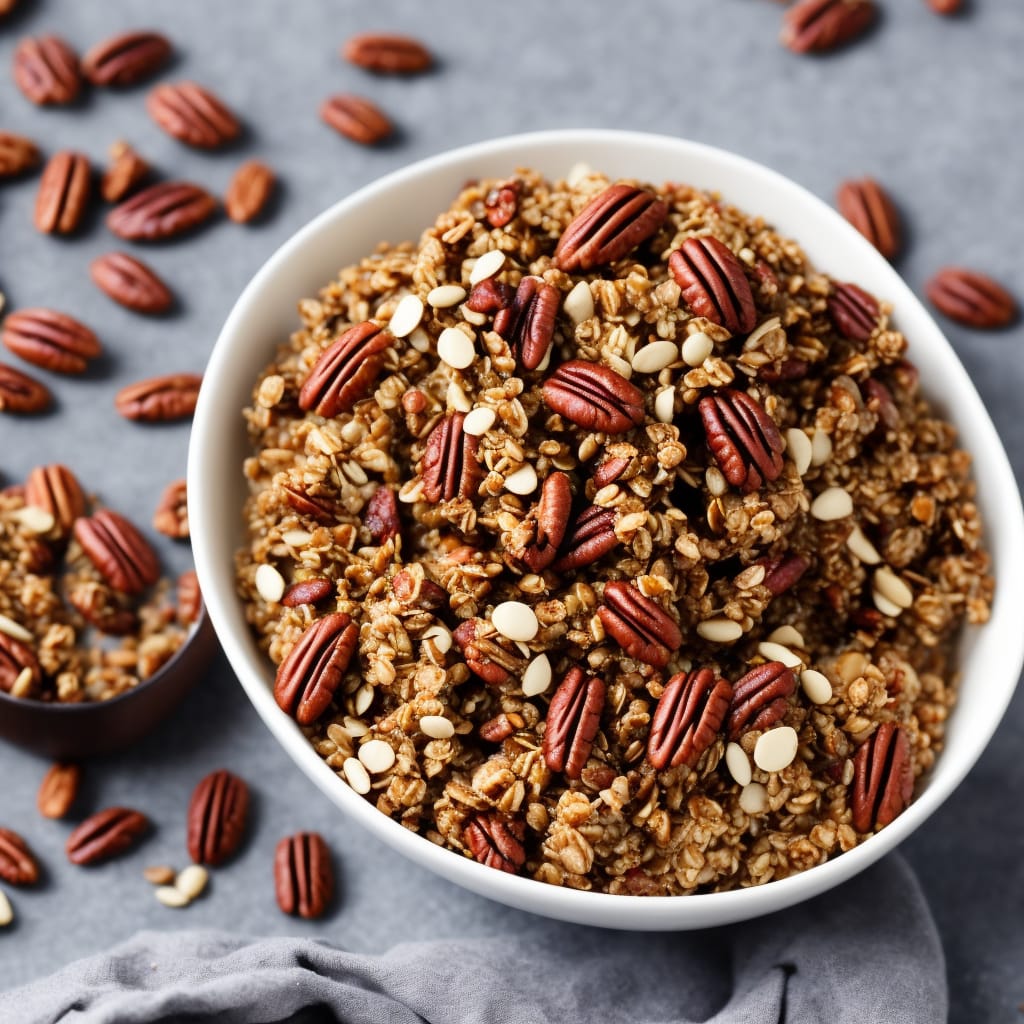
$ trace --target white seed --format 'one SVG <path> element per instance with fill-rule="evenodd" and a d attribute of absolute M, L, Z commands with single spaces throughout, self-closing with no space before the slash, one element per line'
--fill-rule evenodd
<path fill-rule="evenodd" d="M 497 605 L 492 612 L 491 621 L 497 631 L 509 639 L 528 642 L 534 639 L 539 629 L 539 623 L 533 610 L 526 604 L 516 601 L 506 601 Z"/>
<path fill-rule="evenodd" d="M 637 351 L 632 358 L 631 363 L 633 370 L 639 373 L 647 374 L 660 372 L 679 358 L 679 350 L 675 343 L 667 340 L 659 340 L 650 343 Z"/>
<path fill-rule="evenodd" d="M 374 690 L 372 686 L 368 684 L 364 684 L 356 691 L 353 703 L 353 707 L 356 714 L 361 716 L 367 711 L 373 702 L 374 694 Z"/>
<path fill-rule="evenodd" d="M 29 666 L 25 666 L 18 674 L 11 686 L 10 691 L 11 696 L 18 698 L 27 697 L 31 691 L 34 680 L 33 668 Z"/>
<path fill-rule="evenodd" d="M 282 541 L 289 546 L 298 548 L 308 544 L 313 537 L 308 531 L 296 529 L 287 531 L 282 534 Z"/>
<path fill-rule="evenodd" d="M 881 560 L 881 556 L 874 546 L 861 530 L 859 526 L 855 526 L 847 538 L 846 543 L 849 549 L 860 562 L 869 565 L 877 565 Z"/>
<path fill-rule="evenodd" d="M 467 414 L 463 424 L 463 429 L 466 434 L 477 436 L 482 436 L 491 428 L 496 420 L 496 411 L 487 407 L 478 407 L 473 409 Z"/>
<path fill-rule="evenodd" d="M 426 735 L 434 739 L 447 739 L 453 736 L 455 731 L 453 723 L 444 716 L 428 715 L 420 718 L 419 722 L 420 730 Z"/>
<path fill-rule="evenodd" d="M 832 698 L 832 687 L 827 677 L 819 671 L 812 669 L 807 669 L 802 672 L 800 676 L 801 685 L 808 698 L 815 704 L 825 704 Z"/>
<path fill-rule="evenodd" d="M 894 618 L 899 616 L 904 609 L 890 600 L 876 589 L 872 589 L 872 597 L 876 608 L 883 614 Z"/>
<path fill-rule="evenodd" d="M 811 440 L 803 430 L 796 428 L 791 428 L 786 431 L 785 436 L 787 447 L 787 452 L 793 461 L 799 475 L 803 477 L 811 466 L 813 454 L 813 446 Z"/>
<path fill-rule="evenodd" d="M 412 348 L 421 353 L 426 353 L 430 349 L 432 342 L 431 336 L 422 328 L 418 328 L 412 332 L 409 338 L 409 342 Z"/>
<path fill-rule="evenodd" d="M 360 738 L 369 732 L 369 727 L 359 719 L 349 716 L 343 716 L 343 728 L 352 738 Z"/>
<path fill-rule="evenodd" d="M 811 438 L 812 448 L 812 452 L 811 465 L 816 467 L 824 464 L 831 457 L 833 449 L 832 441 L 830 435 L 820 429 L 815 429 Z"/>
<path fill-rule="evenodd" d="M 852 496 L 843 488 L 834 486 L 826 489 L 813 500 L 810 509 L 811 515 L 821 521 L 833 521 L 841 519 L 852 514 L 853 510 Z"/>
<path fill-rule="evenodd" d="M 521 683 L 524 696 L 531 697 L 544 693 L 550 686 L 552 679 L 552 669 L 547 654 L 541 654 L 532 660 L 523 674 Z"/>
<path fill-rule="evenodd" d="M 790 668 L 797 668 L 803 664 L 803 660 L 789 648 L 781 644 L 768 641 L 759 643 L 757 649 L 759 654 L 768 661 L 778 661 Z"/>
<path fill-rule="evenodd" d="M 682 359 L 688 366 L 695 367 L 701 366 L 714 350 L 713 340 L 706 334 L 702 332 L 696 332 L 685 339 L 682 346 Z"/>
<path fill-rule="evenodd" d="M 443 654 L 447 653 L 451 649 L 453 642 L 452 632 L 444 626 L 439 624 L 430 627 L 423 633 L 423 640 L 432 639 L 439 652 Z"/>
<path fill-rule="evenodd" d="M 394 312 L 388 325 L 389 332 L 396 338 L 405 338 L 419 325 L 423 317 L 424 305 L 421 299 L 417 295 L 407 294 L 400 300 Z"/>
<path fill-rule="evenodd" d="M 655 415 L 658 421 L 664 423 L 668 423 L 672 422 L 674 415 L 675 388 L 667 387 L 658 392 L 654 401 L 654 409 Z"/>
<path fill-rule="evenodd" d="M 567 295 L 563 305 L 564 312 L 577 324 L 592 317 L 595 310 L 593 298 L 588 281 L 579 281 Z"/>
<path fill-rule="evenodd" d="M 752 782 L 744 786 L 740 794 L 739 803 L 741 808 L 747 815 L 755 815 L 763 813 L 768 807 L 768 796 L 766 788 L 760 783 Z"/>
<path fill-rule="evenodd" d="M 727 490 L 727 482 L 724 476 L 716 466 L 709 466 L 705 473 L 705 482 L 708 489 L 713 497 L 721 497 Z"/>
<path fill-rule="evenodd" d="M 746 787 L 752 780 L 752 768 L 747 754 L 738 743 L 731 742 L 726 746 L 725 759 L 727 767 L 734 780 L 740 785 Z"/>
<path fill-rule="evenodd" d="M 509 492 L 520 495 L 529 495 L 536 489 L 538 481 L 535 468 L 528 463 L 505 478 L 505 487 Z"/>
<path fill-rule="evenodd" d="M 255 585 L 258 592 L 263 599 L 269 603 L 279 602 L 285 590 L 285 580 L 279 571 L 272 565 L 264 563 L 258 566 L 255 575 Z"/>
<path fill-rule="evenodd" d="M 28 643 L 33 641 L 33 634 L 19 623 L 5 615 L 0 614 L 0 631 L 17 640 Z"/>
<path fill-rule="evenodd" d="M 743 634 L 742 626 L 737 622 L 724 617 L 719 617 L 699 622 L 696 628 L 698 635 L 704 639 L 716 643 L 730 643 L 739 639 Z"/>
<path fill-rule="evenodd" d="M 753 756 L 756 766 L 765 772 L 779 772 L 791 764 L 796 755 L 798 747 L 798 735 L 791 726 L 781 726 L 764 732 L 756 742 Z"/>
<path fill-rule="evenodd" d="M 480 327 L 487 323 L 488 318 L 486 314 L 471 309 L 468 304 L 464 304 L 459 307 L 460 314 L 465 321 L 475 326 Z"/>
<path fill-rule="evenodd" d="M 525 658 L 529 659 L 532 653 L 528 645 L 524 642 L 516 639 L 515 644 L 521 655 Z"/>
<path fill-rule="evenodd" d="M 842 782 L 843 786 L 849 786 L 853 779 L 855 772 L 855 767 L 852 759 L 847 758 L 844 763 L 843 767 Z"/>
<path fill-rule="evenodd" d="M 738 255 L 741 260 L 749 265 L 753 265 L 756 259 L 756 253 L 748 247 L 744 247 L 739 250 Z M 777 320 L 779 318 L 773 318 Z"/>
<path fill-rule="evenodd" d="M 887 566 L 883 566 L 875 571 L 873 579 L 873 587 L 877 592 L 902 609 L 907 609 L 912 606 L 914 599 L 912 590 L 907 583 Z"/>
<path fill-rule="evenodd" d="M 465 289 L 458 285 L 438 285 L 427 294 L 427 304 L 436 309 L 449 308 L 459 304 L 466 298 L 467 293 Z"/>
<path fill-rule="evenodd" d="M 349 757 L 343 762 L 342 769 L 346 780 L 350 786 L 357 794 L 364 795 L 369 792 L 371 788 L 370 776 L 361 761 L 353 757 Z"/>
<path fill-rule="evenodd" d="M 796 628 L 789 624 L 785 624 L 777 628 L 767 637 L 767 641 L 772 643 L 793 646 L 800 648 L 805 648 L 806 646 L 803 635 Z"/>
<path fill-rule="evenodd" d="M 187 907 L 190 901 L 186 895 L 174 886 L 161 886 L 154 889 L 155 899 L 166 907 L 177 909 Z"/>
<path fill-rule="evenodd" d="M 442 331 L 437 344 L 437 349 L 439 357 L 450 366 L 456 369 L 465 369 L 473 362 L 476 352 L 474 344 L 464 332 L 456 328 L 449 327 Z"/>
<path fill-rule="evenodd" d="M 28 532 L 35 534 L 46 534 L 55 526 L 55 519 L 51 513 L 41 508 L 31 505 L 27 505 L 15 511 L 12 515 Z"/>
<path fill-rule="evenodd" d="M 505 263 L 505 253 L 496 249 L 487 252 L 477 259 L 470 274 L 470 284 L 475 285 L 497 274 Z"/>
<path fill-rule="evenodd" d="M 390 744 L 380 739 L 372 739 L 363 744 L 359 749 L 358 754 L 359 760 L 371 774 L 380 774 L 390 769 L 396 761 L 396 755 Z"/>
<path fill-rule="evenodd" d="M 593 168 L 588 164 L 582 161 L 576 163 L 571 166 L 566 176 L 566 181 L 569 186 L 574 188 L 577 185 L 585 178 L 593 174 Z"/>
<path fill-rule="evenodd" d="M 0 927 L 5 927 L 11 924 L 14 919 L 13 909 L 9 900 L 5 892 L 0 889 Z M 2 302 L 0 302 L 0 307 L 2 307 Z"/>
<path fill-rule="evenodd" d="M 188 901 L 192 901 L 201 895 L 207 885 L 209 877 L 206 868 L 197 864 L 193 864 L 184 868 L 175 878 L 174 886 Z"/>

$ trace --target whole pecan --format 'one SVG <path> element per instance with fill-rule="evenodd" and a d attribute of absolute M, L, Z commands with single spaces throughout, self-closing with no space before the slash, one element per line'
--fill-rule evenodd
<path fill-rule="evenodd" d="M 350 94 L 336 94 L 325 100 L 320 108 L 321 119 L 340 134 L 358 143 L 370 146 L 381 142 L 392 134 L 393 126 L 390 120 L 376 104 L 366 98 Z"/>
<path fill-rule="evenodd" d="M 187 504 L 187 480 L 180 479 L 171 482 L 163 491 L 153 519 L 153 527 L 159 532 L 174 539 L 187 539 L 189 535 L 189 526 Z"/>
<path fill-rule="evenodd" d="M 232 111 L 215 95 L 195 82 L 185 81 L 177 83 L 163 83 L 151 90 L 146 99 L 146 108 L 152 119 L 166 132 L 183 143 L 199 148 L 216 148 L 234 140 L 241 134 L 241 125 Z"/>
<path fill-rule="evenodd" d="M 502 183 L 489 190 L 484 199 L 485 219 L 492 228 L 501 228 L 510 223 L 517 213 L 521 186 L 518 180 L 513 179 Z"/>
<path fill-rule="evenodd" d="M 824 52 L 834 50 L 852 41 L 864 33 L 874 21 L 876 16 L 876 7 L 873 0 L 800 0 L 786 12 L 781 39 L 782 43 L 795 53 Z"/>
<path fill-rule="evenodd" d="M 564 539 L 571 515 L 572 495 L 570 480 L 565 472 L 555 471 L 545 478 L 535 512 L 536 524 L 536 533 L 534 541 L 518 554 L 519 559 L 535 573 L 541 572 L 555 560 L 558 550 Z"/>
<path fill-rule="evenodd" d="M 619 644 L 628 656 L 657 668 L 663 668 L 682 643 L 682 635 L 676 622 L 657 603 L 643 595 L 637 587 L 627 582 L 613 582 L 605 584 L 602 604 L 598 609 L 598 615 L 606 630 Z"/>
<path fill-rule="evenodd" d="M 490 686 L 501 686 L 515 676 L 520 676 L 526 666 L 525 659 L 514 645 L 495 631 L 490 622 L 476 618 L 470 618 L 461 623 L 453 632 L 453 640 L 460 650 L 467 665 L 474 674 Z"/>
<path fill-rule="evenodd" d="M 66 815 L 75 801 L 81 781 L 81 769 L 79 765 L 68 763 L 54 763 L 47 772 L 43 779 L 37 794 L 37 806 L 40 813 L 45 817 L 58 820 Z"/>
<path fill-rule="evenodd" d="M 187 819 L 187 847 L 190 858 L 197 864 L 219 865 L 231 857 L 240 845 L 245 830 L 249 801 L 248 787 L 242 779 L 226 770 L 218 770 L 204 777 L 195 788 L 189 805 Z"/>
<path fill-rule="evenodd" d="M 570 669 L 553 696 L 548 710 L 543 741 L 543 756 L 550 770 L 561 772 L 569 779 L 578 779 L 590 755 L 599 726 L 606 693 L 605 683 L 597 677 L 586 677 L 582 669 L 574 666 Z"/>
<path fill-rule="evenodd" d="M 566 573 L 590 565 L 617 545 L 619 541 L 614 529 L 616 514 L 614 510 L 594 505 L 590 505 L 583 510 L 568 529 L 561 545 L 562 555 L 551 566 L 556 573 Z"/>
<path fill-rule="evenodd" d="M 724 679 L 716 676 L 710 668 L 701 668 L 689 672 L 676 674 L 667 683 L 652 716 L 647 752 L 648 761 L 658 771 L 682 765 L 692 768 L 703 754 L 713 743 L 721 727 L 733 695 L 732 686 Z"/>
<path fill-rule="evenodd" d="M 121 305 L 138 312 L 150 314 L 162 314 L 170 309 L 174 301 L 171 292 L 155 272 L 144 263 L 124 253 L 114 252 L 99 257 L 90 264 L 90 274 L 95 284 L 110 298 Z"/>
<path fill-rule="evenodd" d="M 202 610 L 202 599 L 198 581 L 198 576 L 194 570 L 187 570 L 178 577 L 176 588 L 177 618 L 182 625 L 190 625 L 198 620 Z"/>
<path fill-rule="evenodd" d="M 312 725 L 326 712 L 355 652 L 359 634 L 357 626 L 346 613 L 332 613 L 315 621 L 307 628 L 278 668 L 275 681 L 274 694 L 278 706 L 302 725 Z"/>
<path fill-rule="evenodd" d="M 495 314 L 511 304 L 515 295 L 515 290 L 508 284 L 496 281 L 492 278 L 488 278 L 474 286 L 466 302 L 467 308 L 474 312 L 488 314 Z"/>
<path fill-rule="evenodd" d="M 344 59 L 364 69 L 383 74 L 411 74 L 425 71 L 431 67 L 432 59 L 430 51 L 416 39 L 397 34 L 370 32 L 356 35 L 346 41 L 341 52 Z"/>
<path fill-rule="evenodd" d="M 171 54 L 171 45 L 166 37 L 154 31 L 135 31 L 116 35 L 98 44 L 87 52 L 82 61 L 82 69 L 87 79 L 93 84 L 99 86 L 128 86 L 136 84 L 152 76 L 166 64 Z"/>
<path fill-rule="evenodd" d="M 0 411 L 23 414 L 35 414 L 45 411 L 50 405 L 52 398 L 50 391 L 44 384 L 6 364 L 0 363 Z"/>
<path fill-rule="evenodd" d="M 836 199 L 838 211 L 890 261 L 897 255 L 901 244 L 901 227 L 899 215 L 889 195 L 876 180 L 866 177 L 859 180 L 847 180 L 839 186 Z"/>
<path fill-rule="evenodd" d="M 637 388 L 615 371 L 602 365 L 580 360 L 571 360 L 561 364 L 542 386 L 544 402 L 553 410 L 581 428 L 613 434 L 623 433 L 644 423 L 643 395 Z"/>
<path fill-rule="evenodd" d="M 796 689 L 796 678 L 792 670 L 781 662 L 773 661 L 754 667 L 733 685 L 732 705 L 729 709 L 727 725 L 729 740 L 738 740 L 743 733 L 752 730 L 767 730 L 783 718 L 788 708 L 788 698 Z"/>
<path fill-rule="evenodd" d="M 35 168 L 40 163 L 41 157 L 40 153 L 34 142 L 26 137 L 0 130 L 0 178 L 15 177 Z"/>
<path fill-rule="evenodd" d="M 81 75 L 77 56 L 67 43 L 57 36 L 48 35 L 22 40 L 15 49 L 13 73 L 15 83 L 29 100 L 39 105 L 60 105 L 72 103 L 77 99 L 81 88 Z"/>
<path fill-rule="evenodd" d="M 730 249 L 713 236 L 688 237 L 669 257 L 669 270 L 682 292 L 682 299 L 696 314 L 725 327 L 733 334 L 750 333 L 756 324 L 757 315 L 751 288 L 740 261 Z"/>
<path fill-rule="evenodd" d="M 167 422 L 190 417 L 194 411 L 202 379 L 201 374 L 179 373 L 156 377 L 137 382 L 120 390 L 115 397 L 115 407 L 119 414 L 127 419 L 145 422 Z"/>
<path fill-rule="evenodd" d="M 66 843 L 66 852 L 69 860 L 76 865 L 89 865 L 118 856 L 134 846 L 149 828 L 149 820 L 141 812 L 121 807 L 112 807 L 99 812 L 86 819 L 71 833 Z"/>
<path fill-rule="evenodd" d="M 434 504 L 459 498 L 471 499 L 476 496 L 478 486 L 483 474 L 476 457 L 480 439 L 463 431 L 465 415 L 461 413 L 452 413 L 440 421 L 430 433 L 421 466 L 424 499 Z"/>
<path fill-rule="evenodd" d="M 946 316 L 964 325 L 985 329 L 1005 327 L 1012 323 L 1018 315 L 1017 303 L 1011 294 L 993 279 L 981 273 L 957 267 L 948 267 L 941 270 L 926 283 L 926 293 L 933 304 Z"/>
<path fill-rule="evenodd" d="M 908 739 L 904 730 L 891 721 L 879 725 L 874 734 L 859 747 L 854 757 L 854 775 L 850 791 L 851 824 L 857 832 L 865 833 L 888 825 L 909 805 L 913 790 L 913 767 Z"/>
<path fill-rule="evenodd" d="M 31 885 L 37 882 L 39 877 L 39 867 L 26 842 L 20 835 L 6 828 L 0 828 L 0 878 L 12 885 L 20 886 Z"/>
<path fill-rule="evenodd" d="M 274 870 L 275 894 L 280 909 L 286 914 L 295 914 L 308 919 L 320 918 L 330 905 L 334 891 L 334 878 L 329 848 L 319 833 L 301 832 L 280 840 L 275 851 Z"/>
<path fill-rule="evenodd" d="M 357 401 L 364 397 L 380 373 L 392 339 L 380 326 L 371 321 L 365 321 L 344 331 L 320 356 L 314 365 L 300 391 L 298 402 L 301 410 L 314 410 L 319 415 L 329 418 L 351 410 Z"/>
<path fill-rule="evenodd" d="M 393 489 L 387 485 L 381 484 L 371 497 L 364 510 L 363 517 L 364 524 L 377 544 L 383 544 L 388 540 L 398 536 L 401 529 L 397 500 Z"/>
<path fill-rule="evenodd" d="M 657 232 L 668 216 L 668 205 L 649 190 L 619 182 L 610 186 L 591 200 L 569 224 L 560 238 L 554 253 L 555 266 L 568 273 L 587 271 L 599 266 L 610 264 L 622 258 Z"/>
<path fill-rule="evenodd" d="M 699 410 L 712 456 L 728 482 L 748 493 L 757 489 L 766 481 L 773 481 L 781 474 L 783 467 L 783 441 L 776 425 L 761 405 L 744 392 L 729 388 L 724 388 L 712 396 L 707 396 L 700 401 Z"/>
<path fill-rule="evenodd" d="M 786 591 L 796 584 L 810 566 L 810 562 L 805 556 L 790 552 L 773 558 L 760 559 L 759 564 L 765 565 L 766 573 L 762 583 L 775 597 Z"/>
<path fill-rule="evenodd" d="M 85 514 L 85 496 L 77 479 L 70 469 L 60 463 L 32 468 L 25 484 L 25 503 L 40 508 L 52 515 L 62 535 L 69 535 L 76 519 Z"/>
<path fill-rule="evenodd" d="M 84 373 L 88 367 L 88 360 L 100 356 L 101 348 L 97 337 L 88 327 L 66 314 L 43 308 L 23 309 L 9 315 L 4 322 L 2 339 L 5 346 L 26 361 L 55 372 L 74 374 Z"/>
<path fill-rule="evenodd" d="M 511 304 L 499 310 L 494 317 L 494 330 L 507 340 L 518 361 L 525 370 L 535 370 L 543 361 L 551 345 L 554 335 L 555 323 L 560 303 L 560 295 L 557 289 L 535 276 L 526 276 L 521 280 Z"/>
<path fill-rule="evenodd" d="M 81 517 L 75 520 L 73 530 L 75 538 L 102 576 L 114 589 L 126 594 L 138 594 L 157 581 L 160 576 L 159 562 L 152 548 L 135 526 L 122 516 L 108 509 L 101 509 L 89 517 Z"/>
<path fill-rule="evenodd" d="M 276 179 L 274 173 L 268 165 L 258 160 L 249 160 L 241 165 L 231 179 L 225 198 L 225 208 L 229 218 L 238 223 L 248 223 L 258 218 L 269 202 L 275 186 Z"/>
<path fill-rule="evenodd" d="M 851 340 L 866 341 L 876 328 L 881 312 L 880 308 L 875 298 L 855 284 L 835 282 L 833 294 L 829 298 L 827 304 L 829 315 L 837 330 L 845 337 Z"/>
<path fill-rule="evenodd" d="M 281 599 L 281 604 L 286 607 L 296 607 L 306 604 L 316 604 L 334 591 L 334 585 L 330 579 L 322 577 L 316 577 L 293 583 L 287 587 Z"/>
<path fill-rule="evenodd" d="M 110 148 L 111 163 L 102 176 L 100 189 L 103 199 L 112 203 L 120 202 L 133 191 L 150 173 L 149 165 L 133 148 L 122 140 L 113 144 Z"/>
<path fill-rule="evenodd" d="M 509 817 L 498 812 L 489 812 L 475 815 L 465 826 L 463 839 L 475 859 L 486 866 L 516 875 L 526 861 L 525 841 L 525 824 L 519 819 Z"/>
<path fill-rule="evenodd" d="M 192 230 L 209 220 L 218 207 L 213 196 L 198 185 L 185 181 L 172 181 L 155 183 L 117 205 L 108 215 L 106 221 L 109 231 L 122 239 L 136 241 L 157 241 L 178 236 Z"/>
<path fill-rule="evenodd" d="M 0 691 L 9 693 L 23 672 L 29 671 L 29 693 L 37 687 L 42 677 L 41 667 L 31 647 L 0 630 Z"/>
<path fill-rule="evenodd" d="M 45 233 L 71 234 L 79 227 L 87 210 L 91 188 L 91 173 L 88 159 L 84 155 L 70 151 L 60 151 L 50 158 L 40 178 L 34 213 L 34 222 L 38 231 Z"/>

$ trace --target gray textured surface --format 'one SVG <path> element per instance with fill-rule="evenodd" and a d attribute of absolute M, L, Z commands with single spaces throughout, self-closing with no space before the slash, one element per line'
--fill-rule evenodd
<path fill-rule="evenodd" d="M 162 485 L 184 472 L 187 426 L 148 429 L 122 422 L 112 411 L 112 394 L 125 383 L 160 372 L 201 368 L 235 295 L 277 244 L 327 204 L 386 171 L 458 144 L 519 130 L 583 126 L 631 127 L 687 136 L 759 159 L 829 199 L 840 178 L 870 172 L 889 185 L 906 216 L 910 244 L 899 268 L 915 288 L 939 265 L 956 261 L 988 271 L 1024 295 L 1019 189 L 1024 105 L 1024 16 L 1018 0 L 976 0 L 967 18 L 937 19 L 917 0 L 892 0 L 872 37 L 834 58 L 796 58 L 775 44 L 781 8 L 764 0 L 650 0 L 645 4 L 520 2 L 516 5 L 289 0 L 102 0 L 23 0 L 23 13 L 0 25 L 0 68 L 8 69 L 16 39 L 28 32 L 57 31 L 82 50 L 114 30 L 153 25 L 176 41 L 177 63 L 165 78 L 193 77 L 213 88 L 246 118 L 248 137 L 232 152 L 209 155 L 187 150 L 158 132 L 143 112 L 143 90 L 93 92 L 76 110 L 36 110 L 0 75 L 0 127 L 35 136 L 48 152 L 71 145 L 103 163 L 109 143 L 124 136 L 168 176 L 190 177 L 220 192 L 241 159 L 260 155 L 278 170 L 284 183 L 279 209 L 263 227 L 242 228 L 225 221 L 184 242 L 145 250 L 182 299 L 180 311 L 165 320 L 144 319 L 113 306 L 88 281 L 87 262 L 114 243 L 99 220 L 73 241 L 43 238 L 31 229 L 34 180 L 0 186 L 0 285 L 12 307 L 46 304 L 67 310 L 98 329 L 109 356 L 86 380 L 50 379 L 60 407 L 44 419 L 0 418 L 0 481 L 19 480 L 37 462 L 66 460 L 107 503 L 146 523 Z M 222 663 L 178 712 L 137 751 L 90 765 L 83 808 L 122 802 L 146 808 L 161 828 L 135 855 L 97 870 L 72 869 L 61 857 L 67 826 L 38 819 L 33 800 L 45 763 L 13 749 L 0 749 L 0 821 L 24 832 L 50 871 L 42 888 L 13 893 L 19 924 L 0 938 L 0 989 L 23 982 L 147 927 L 217 926 L 250 933 L 322 935 L 354 951 L 381 950 L 402 939 L 529 932 L 534 920 L 455 889 L 412 866 L 346 823 L 291 765 L 261 725 Z M 1024 824 L 1007 810 L 1024 787 L 1019 741 L 1024 722 L 1024 701 L 1018 696 L 990 749 L 959 791 L 907 846 L 945 938 L 954 1021 L 1012 1020 L 1023 997 Z M 209 896 L 178 917 L 156 904 L 138 869 L 151 862 L 183 863 L 183 814 L 194 780 L 223 765 L 249 779 L 257 795 L 251 839 L 231 870 L 217 871 Z M 276 838 L 303 826 L 320 828 L 338 852 L 343 897 L 335 917 L 317 926 L 288 920 L 276 912 L 268 877 Z M 943 324 L 989 406 L 1019 475 L 1024 468 L 1024 422 L 1019 414 L 1021 330 L 984 335 Z M 339 62 L 335 47 L 357 28 L 402 29 L 427 41 L 442 60 L 436 73 L 409 81 L 375 79 Z M 316 117 L 321 97 L 342 90 L 366 92 L 392 113 L 403 131 L 399 145 L 368 152 L 334 136 Z M 169 565 L 182 567 L 188 554 L 167 544 L 160 549 Z"/>

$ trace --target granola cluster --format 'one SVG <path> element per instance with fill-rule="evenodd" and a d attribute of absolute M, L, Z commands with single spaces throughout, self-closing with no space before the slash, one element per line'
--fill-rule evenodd
<path fill-rule="evenodd" d="M 383 812 L 432 841 L 499 869 L 574 888 L 628 894 L 682 894 L 758 884 L 810 868 L 857 844 L 905 809 L 915 780 L 932 766 L 956 692 L 956 643 L 960 624 L 985 622 L 993 589 L 965 455 L 952 429 L 926 402 L 884 301 L 814 270 L 798 246 L 758 219 L 688 185 L 613 182 L 585 168 L 554 184 L 525 168 L 507 180 L 470 183 L 416 245 L 383 246 L 300 306 L 302 324 L 259 378 L 245 416 L 254 454 L 246 460 L 248 545 L 237 556 L 237 583 L 258 643 L 278 669 L 274 696 L 336 773 Z"/>

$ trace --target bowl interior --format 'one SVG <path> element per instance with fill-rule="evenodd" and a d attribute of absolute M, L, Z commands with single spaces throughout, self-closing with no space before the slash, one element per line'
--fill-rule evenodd
<path fill-rule="evenodd" d="M 217 342 L 205 376 L 192 431 L 188 475 L 196 566 L 208 610 L 227 656 L 260 715 L 295 761 L 335 803 L 384 841 L 430 869 L 474 891 L 521 908 L 570 921 L 620 928 L 680 929 L 712 926 L 771 912 L 814 895 L 863 870 L 913 831 L 951 792 L 978 758 L 1009 703 L 1024 656 L 1024 637 L 1016 610 L 1024 603 L 1024 523 L 1018 490 L 1002 445 L 974 387 L 933 319 L 885 260 L 833 210 L 789 180 L 748 160 L 699 144 L 657 136 L 607 131 L 538 133 L 481 143 L 427 160 L 390 175 L 344 199 L 302 229 L 267 262 L 237 302 Z M 961 699 L 950 720 L 946 747 L 929 781 L 910 808 L 891 825 L 852 851 L 807 872 L 757 888 L 684 898 L 613 896 L 562 889 L 485 868 L 415 836 L 354 794 L 315 753 L 295 724 L 277 709 L 270 691 L 274 672 L 251 638 L 233 580 L 233 554 L 242 542 L 243 460 L 248 454 L 241 409 L 249 402 L 254 379 L 297 325 L 296 301 L 315 294 L 343 266 L 372 251 L 379 242 L 416 239 L 470 177 L 507 176 L 517 167 L 530 167 L 557 178 L 582 161 L 612 177 L 631 177 L 658 183 L 675 179 L 720 192 L 724 200 L 759 215 L 801 244 L 819 270 L 859 284 L 895 305 L 895 324 L 905 332 L 926 393 L 959 429 L 961 444 L 973 454 L 978 495 L 998 584 L 991 622 L 983 629 L 968 629 L 963 639 Z"/>

